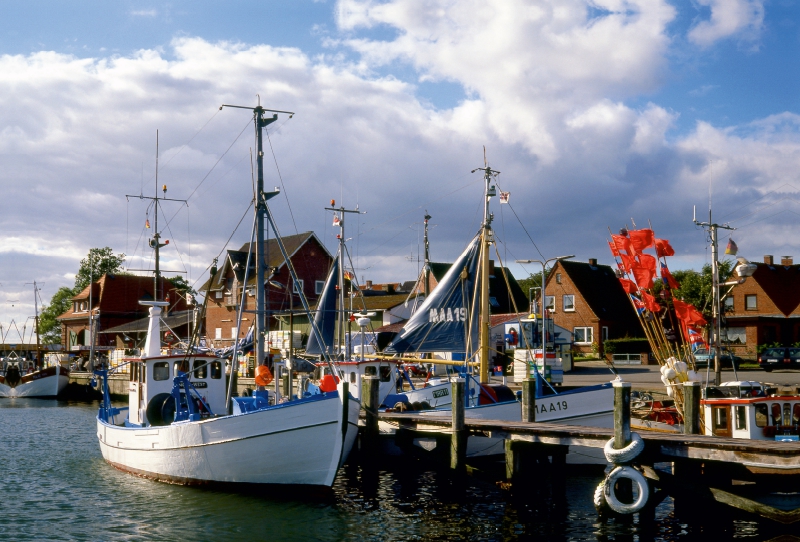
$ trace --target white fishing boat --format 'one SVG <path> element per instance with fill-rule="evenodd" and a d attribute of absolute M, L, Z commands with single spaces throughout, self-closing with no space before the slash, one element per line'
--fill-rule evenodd
<path fill-rule="evenodd" d="M 33 281 L 34 295 L 36 342 L 36 360 L 25 359 L 13 352 L 3 360 L 0 366 L 0 397 L 50 398 L 58 396 L 65 389 L 69 382 L 69 369 L 62 366 L 57 362 L 50 366 L 44 366 L 40 345 L 38 312 L 39 290 L 36 282 Z"/>
<path fill-rule="evenodd" d="M 103 379 L 104 399 L 97 418 L 97 436 L 104 459 L 120 470 L 165 482 L 184 484 L 234 483 L 239 484 L 270 484 L 330 487 L 355 442 L 360 404 L 349 392 L 349 383 L 343 380 L 327 391 L 281 403 L 265 389 L 258 389 L 252 397 L 231 397 L 232 378 L 226 388 L 223 358 L 194 355 L 191 343 L 185 355 L 161 355 L 159 317 L 165 302 L 149 301 L 150 318 L 144 357 L 129 362 L 130 378 L 128 408 L 111 407 L 108 390 L 107 368 L 94 371 Z M 278 192 L 263 193 L 261 129 L 278 116 L 264 118 L 265 108 L 252 108 L 255 117 L 258 154 L 258 195 L 255 225 L 257 244 L 256 257 L 263 261 L 264 218 L 276 229 L 266 201 Z M 258 265 L 256 292 L 256 358 L 264 360 L 264 265 Z M 156 217 L 154 246 L 157 275 L 159 242 Z M 278 243 L 295 282 L 297 278 L 283 246 Z M 268 384 L 262 371 L 257 371 L 257 383 Z M 335 366 L 330 365 L 331 372 L 340 377 Z M 308 310 L 306 299 L 301 296 L 304 306 Z"/>

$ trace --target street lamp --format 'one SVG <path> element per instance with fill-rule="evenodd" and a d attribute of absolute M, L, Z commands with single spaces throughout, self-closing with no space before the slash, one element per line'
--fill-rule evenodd
<path fill-rule="evenodd" d="M 561 261 L 575 257 L 575 255 L 568 255 L 566 256 L 561 256 L 545 260 L 546 261 L 534 260 L 516 260 L 516 263 L 524 264 L 537 263 L 542 266 L 541 300 L 542 328 L 542 332 L 541 336 L 542 340 L 542 344 L 543 360 L 546 349 L 545 335 L 546 333 L 546 317 L 545 319 L 546 311 L 545 279 L 546 267 L 549 262 Z"/>

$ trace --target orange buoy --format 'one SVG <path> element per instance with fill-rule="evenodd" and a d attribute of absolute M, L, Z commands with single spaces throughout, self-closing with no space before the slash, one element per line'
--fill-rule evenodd
<path fill-rule="evenodd" d="M 257 386 L 268 386 L 274 379 L 274 378 L 268 366 L 264 365 L 259 365 L 256 370 L 255 382 Z"/>
<path fill-rule="evenodd" d="M 338 378 L 332 375 L 327 374 L 321 378 L 319 387 L 321 391 L 326 392 L 331 392 L 336 391 L 336 386 L 339 380 Z"/>

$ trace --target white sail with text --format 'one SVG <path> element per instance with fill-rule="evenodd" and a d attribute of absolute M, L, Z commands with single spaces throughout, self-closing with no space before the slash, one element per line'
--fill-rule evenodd
<path fill-rule="evenodd" d="M 394 354 L 412 352 L 464 352 L 477 346 L 478 334 L 478 318 L 471 310 L 476 284 L 480 245 L 480 236 L 478 234 L 451 267 L 431 294 L 406 324 L 403 329 L 387 347 L 383 353 Z"/>

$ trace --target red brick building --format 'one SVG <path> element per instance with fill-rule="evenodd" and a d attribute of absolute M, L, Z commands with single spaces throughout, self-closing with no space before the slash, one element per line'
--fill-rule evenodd
<path fill-rule="evenodd" d="M 205 327 L 208 340 L 217 348 L 231 346 L 236 335 L 237 311 L 242 298 L 242 289 L 246 289 L 243 315 L 239 338 L 244 338 L 254 321 L 256 273 L 255 262 L 255 244 L 246 243 L 237 251 L 229 250 L 220 265 L 218 272 L 211 282 L 210 291 L 206 294 L 209 284 L 208 280 L 199 291 L 209 296 L 206 312 Z M 334 259 L 312 231 L 285 237 L 282 240 L 300 282 L 293 291 L 303 291 L 311 306 L 315 304 L 317 299 L 322 292 L 327 274 Z M 265 259 L 267 267 L 265 308 L 269 314 L 288 310 L 291 302 L 296 310 L 303 306 L 298 295 L 294 294 L 292 300 L 287 288 L 291 286 L 290 273 L 275 239 L 265 241 Z M 268 317 L 267 324 L 270 330 L 279 330 L 278 321 Z M 246 287 L 244 281 L 248 255 L 252 251 Z"/>
<path fill-rule="evenodd" d="M 734 286 L 723 302 L 724 312 L 722 343 L 727 344 L 736 355 L 755 359 L 759 345 L 770 345 L 774 344 L 790 346 L 800 341 L 800 265 L 794 264 L 792 256 L 783 256 L 779 264 L 775 264 L 773 256 L 766 255 L 763 263 L 756 263 L 757 268 L 753 275 L 742 284 Z"/>
<path fill-rule="evenodd" d="M 630 301 L 623 289 L 613 269 L 605 265 L 598 265 L 596 259 L 589 259 L 588 263 L 565 260 L 559 260 L 551 270 L 545 284 L 546 305 L 551 312 L 555 324 L 572 332 L 575 351 L 588 354 L 594 350 L 601 354 L 603 341 L 610 338 L 635 337 L 643 337 L 643 331 Z"/>
<path fill-rule="evenodd" d="M 57 318 L 62 323 L 62 343 L 68 351 L 88 350 L 92 340 L 89 335 L 89 321 L 90 309 L 96 318 L 96 336 L 95 345 L 102 347 L 121 347 L 115 335 L 102 333 L 106 330 L 140 319 L 147 316 L 149 307 L 140 305 L 138 301 L 153 300 L 153 291 L 154 281 L 152 277 L 117 274 L 106 274 L 72 298 L 72 308 Z M 174 293 L 172 284 L 169 280 L 162 277 L 159 290 L 172 302 L 167 312 L 176 311 L 184 311 L 188 308 L 185 300 Z M 92 297 L 90 307 L 90 288 Z"/>

